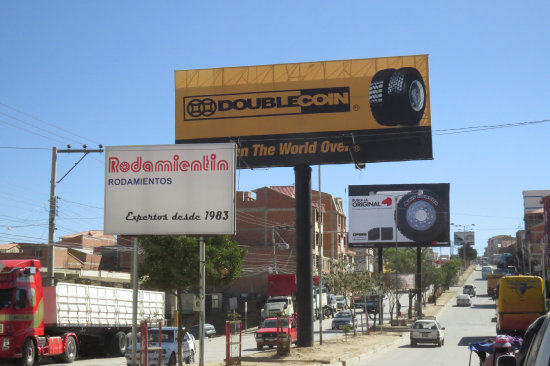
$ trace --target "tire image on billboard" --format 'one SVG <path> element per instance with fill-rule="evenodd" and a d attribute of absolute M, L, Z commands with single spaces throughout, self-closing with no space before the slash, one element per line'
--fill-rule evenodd
<path fill-rule="evenodd" d="M 396 214 L 397 229 L 405 236 L 413 241 L 420 242 L 429 242 L 435 240 L 445 227 L 446 220 L 445 219 L 447 208 L 443 207 L 444 203 L 434 192 L 425 190 L 421 192 L 411 192 L 403 196 L 399 201 L 397 205 Z"/>
<path fill-rule="evenodd" d="M 420 73 L 417 69 L 410 67 L 406 67 L 398 69 L 386 69 L 378 71 L 374 76 L 371 82 L 369 92 L 369 99 L 372 115 L 379 124 L 386 126 L 414 126 L 419 124 L 423 116 L 426 105 L 427 97 L 426 89 L 424 81 Z"/>

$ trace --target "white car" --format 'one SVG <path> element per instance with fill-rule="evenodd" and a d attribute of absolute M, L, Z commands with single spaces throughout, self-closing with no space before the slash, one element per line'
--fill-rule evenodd
<path fill-rule="evenodd" d="M 161 345 L 162 361 L 163 365 L 175 366 L 178 362 L 177 356 L 177 327 L 162 327 Z M 150 328 L 148 331 L 148 345 L 149 365 L 158 365 L 159 345 L 159 328 Z M 187 364 L 194 363 L 194 359 L 196 351 L 195 338 L 190 333 L 185 332 L 183 341 L 182 342 L 182 360 Z M 130 345 L 126 350 L 125 355 L 126 361 L 128 366 L 132 366 L 132 346 Z M 136 366 L 140 366 L 140 343 L 137 344 L 136 361 Z"/>
<path fill-rule="evenodd" d="M 472 305 L 472 301 L 469 294 L 461 294 L 457 296 L 456 301 L 456 305 L 459 306 L 470 306 Z"/>
<path fill-rule="evenodd" d="M 444 328 L 434 319 L 422 319 L 416 321 L 412 326 L 410 332 L 410 338 L 411 346 L 414 347 L 420 343 L 428 343 L 435 344 L 440 348 L 444 343 Z"/>

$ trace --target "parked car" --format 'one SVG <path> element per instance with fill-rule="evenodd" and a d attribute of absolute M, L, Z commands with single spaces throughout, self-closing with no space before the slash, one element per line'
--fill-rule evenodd
<path fill-rule="evenodd" d="M 162 364 L 172 366 L 176 365 L 178 362 L 177 355 L 177 327 L 163 327 L 162 330 L 161 340 L 162 356 Z M 196 351 L 195 340 L 194 336 L 187 332 L 185 332 L 182 345 L 182 359 L 187 364 L 194 363 L 194 359 Z M 159 328 L 150 328 L 148 331 L 148 347 L 158 347 L 159 343 Z M 159 350 L 148 350 L 149 365 L 158 365 L 159 354 Z M 126 361 L 128 366 L 132 366 L 132 346 L 130 345 L 126 350 L 125 355 Z M 136 366 L 139 366 L 140 362 L 140 345 L 138 342 L 136 353 Z"/>
<path fill-rule="evenodd" d="M 471 285 L 464 285 L 463 288 L 463 294 L 467 294 L 471 296 L 471 297 L 475 297 L 476 295 L 476 288 L 475 286 L 470 284 Z"/>
<path fill-rule="evenodd" d="M 206 338 L 214 337 L 216 334 L 216 330 L 215 328 L 212 324 L 206 323 L 204 325 L 204 332 L 206 336 Z M 199 334 L 199 326 L 198 324 L 190 327 L 188 331 L 191 334 L 197 339 L 200 339 Z"/>
<path fill-rule="evenodd" d="M 457 296 L 456 301 L 456 305 L 459 306 L 470 306 L 472 305 L 472 301 L 471 300 L 470 295 L 466 294 L 461 294 Z"/>
<path fill-rule="evenodd" d="M 331 326 L 332 330 L 342 330 L 347 325 L 351 329 L 352 329 L 356 328 L 358 323 L 357 318 L 353 315 L 351 311 L 339 311 L 335 316 L 332 322 Z"/>
<path fill-rule="evenodd" d="M 348 303 L 344 295 L 335 295 L 337 309 L 340 310 L 347 310 L 349 307 Z"/>
<path fill-rule="evenodd" d="M 297 323 L 295 318 L 269 318 L 265 319 L 256 333 L 257 350 L 262 350 L 265 345 L 271 348 L 277 345 L 277 331 L 279 331 L 279 336 L 282 332 L 290 337 L 290 343 L 297 344 Z"/>
<path fill-rule="evenodd" d="M 444 332 L 445 328 L 440 325 L 435 319 L 422 319 L 416 321 L 412 326 L 410 332 L 410 338 L 411 346 L 414 347 L 420 343 L 430 343 L 435 344 L 440 347 L 444 344 Z"/>

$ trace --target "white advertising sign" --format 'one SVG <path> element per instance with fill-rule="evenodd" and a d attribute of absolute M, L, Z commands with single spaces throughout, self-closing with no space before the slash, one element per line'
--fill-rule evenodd
<path fill-rule="evenodd" d="M 449 188 L 449 184 L 397 184 L 393 185 L 375 185 L 349 186 L 349 228 L 348 243 L 351 248 L 358 248 L 404 246 L 448 246 L 449 244 Z"/>
<path fill-rule="evenodd" d="M 113 146 L 105 148 L 105 199 L 104 230 L 106 234 L 145 235 L 215 235 L 235 233 L 235 182 L 236 148 L 234 143 L 213 143 L 207 144 L 150 145 L 138 146 Z"/>

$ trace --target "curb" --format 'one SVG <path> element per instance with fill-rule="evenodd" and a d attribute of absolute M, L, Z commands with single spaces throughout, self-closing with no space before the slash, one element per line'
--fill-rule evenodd
<path fill-rule="evenodd" d="M 318 365 L 327 366 L 352 366 L 365 361 L 373 355 L 383 350 L 405 344 L 407 340 L 407 337 L 401 336 L 402 337 L 393 342 L 386 344 L 380 344 L 375 346 L 364 353 L 350 357 L 350 358 L 341 360 L 336 363 L 321 363 Z M 437 310 L 435 314 L 436 318 L 439 313 L 451 300 L 456 295 L 453 293 L 460 291 L 461 286 L 465 283 L 467 276 L 468 278 L 475 269 L 475 266 L 471 266 L 463 272 L 459 277 L 457 286 L 457 290 L 447 290 L 451 295 L 444 304 L 438 305 L 442 307 Z M 383 328 L 384 331 L 405 332 L 410 329 L 407 327 L 398 327 L 401 329 L 393 329 Z"/>

